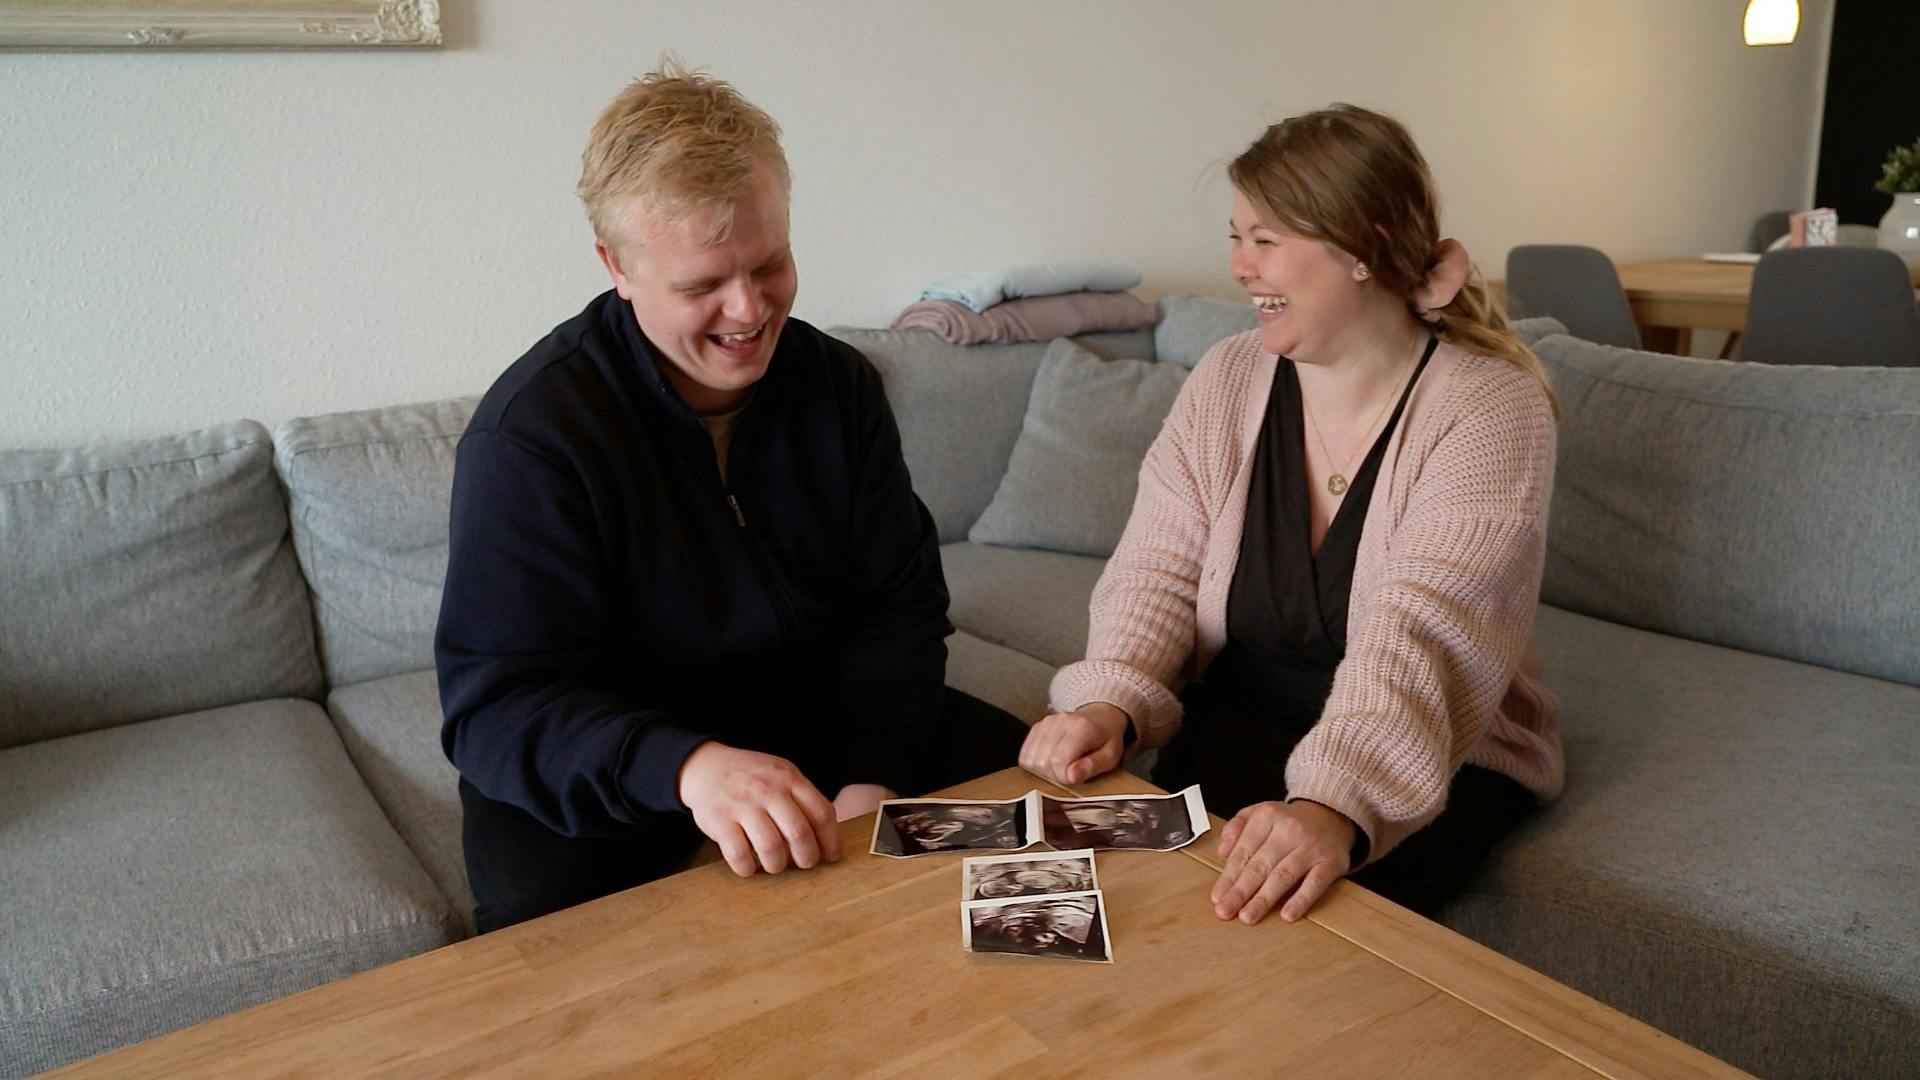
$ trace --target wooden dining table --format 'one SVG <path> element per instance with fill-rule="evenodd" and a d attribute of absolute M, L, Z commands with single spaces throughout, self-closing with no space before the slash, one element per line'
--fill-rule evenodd
<path fill-rule="evenodd" d="M 1641 327 L 1643 349 L 1684 355 L 1690 353 L 1694 329 L 1720 330 L 1736 335 L 1746 326 L 1749 296 L 1755 269 L 1754 263 L 1713 261 L 1700 258 L 1671 258 L 1618 264 L 1617 271 L 1637 324 Z M 1920 266 L 1909 266 L 1916 287 L 1920 289 Z"/>

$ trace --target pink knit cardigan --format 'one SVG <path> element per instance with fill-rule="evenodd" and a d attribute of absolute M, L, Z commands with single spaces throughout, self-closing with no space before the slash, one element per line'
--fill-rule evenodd
<path fill-rule="evenodd" d="M 1371 862 L 1440 813 L 1452 778 L 1464 762 L 1499 770 L 1546 800 L 1560 794 L 1564 770 L 1556 698 L 1542 684 L 1531 629 L 1542 577 L 1547 507 L 1554 465 L 1555 429 L 1548 398 L 1533 377 L 1512 364 L 1442 344 L 1430 360 L 1393 432 L 1366 514 L 1350 595 L 1348 647 L 1321 718 L 1285 763 L 1287 794 L 1336 808 L 1366 832 Z M 1165 744 L 1182 722 L 1176 687 L 1204 670 L 1225 644 L 1227 598 L 1242 540 L 1252 459 L 1277 362 L 1253 330 L 1214 345 L 1189 378 L 1143 464 L 1131 518 L 1093 594 L 1087 659 L 1061 669 L 1050 684 L 1053 707 L 1067 711 L 1095 701 L 1111 703 L 1132 716 L 1144 747 Z"/>

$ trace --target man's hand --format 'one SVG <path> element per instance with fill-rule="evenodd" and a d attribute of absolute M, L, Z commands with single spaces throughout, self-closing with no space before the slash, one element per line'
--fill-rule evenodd
<path fill-rule="evenodd" d="M 844 786 L 833 800 L 832 805 L 836 820 L 842 822 L 876 810 L 882 801 L 897 797 L 896 793 L 879 784 L 857 783 Z"/>
<path fill-rule="evenodd" d="M 1261 802 L 1241 810 L 1222 830 L 1218 851 L 1227 864 L 1210 895 L 1216 916 L 1226 921 L 1237 917 L 1244 924 L 1257 923 L 1283 898 L 1292 893 L 1280 916 L 1289 923 L 1305 915 L 1326 889 L 1348 871 L 1351 849 L 1357 837 L 1357 828 L 1346 816 L 1319 804 L 1303 800 L 1289 803 Z"/>
<path fill-rule="evenodd" d="M 777 875 L 791 865 L 809 869 L 822 861 L 839 861 L 842 851 L 833 807 L 793 764 L 777 756 L 739 749 L 712 740 L 699 746 L 683 763 L 679 777 L 679 797 L 692 813 L 696 827 L 719 846 L 728 865 L 738 876 L 751 876 L 758 868 Z"/>
<path fill-rule="evenodd" d="M 1075 712 L 1050 714 L 1031 727 L 1019 755 L 1019 764 L 1029 772 L 1066 785 L 1079 784 L 1114 769 L 1121 762 L 1129 719 L 1121 709 L 1103 702 L 1085 704 Z"/>

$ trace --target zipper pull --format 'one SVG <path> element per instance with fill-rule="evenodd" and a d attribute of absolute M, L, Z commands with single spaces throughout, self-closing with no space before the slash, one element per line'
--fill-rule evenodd
<path fill-rule="evenodd" d="M 734 495 L 729 492 L 726 496 L 726 501 L 732 510 L 738 526 L 743 529 L 746 527 L 744 515 Z"/>

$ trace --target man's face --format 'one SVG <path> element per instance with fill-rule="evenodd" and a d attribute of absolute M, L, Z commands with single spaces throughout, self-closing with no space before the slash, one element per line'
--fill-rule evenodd
<path fill-rule="evenodd" d="M 629 303 L 647 338 L 668 363 L 663 368 L 670 384 L 697 414 L 715 414 L 735 409 L 766 371 L 797 290 L 797 276 L 789 247 L 788 196 L 776 174 L 757 166 L 752 186 L 733 206 L 733 224 L 727 240 L 708 244 L 714 211 L 697 211 L 678 221 L 635 200 L 624 215 L 624 241 L 615 247 L 602 240 L 595 244 L 620 296 Z"/>

